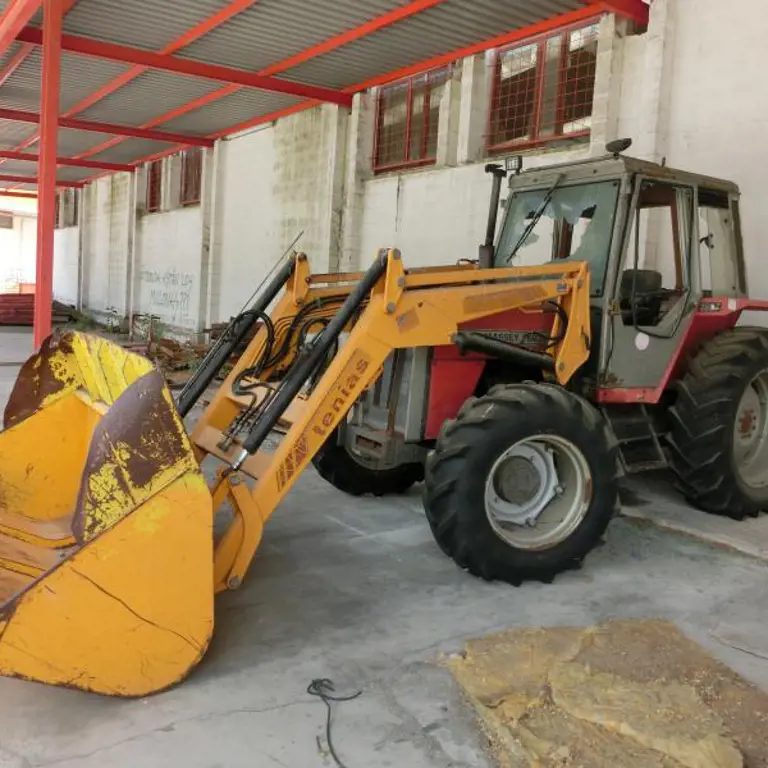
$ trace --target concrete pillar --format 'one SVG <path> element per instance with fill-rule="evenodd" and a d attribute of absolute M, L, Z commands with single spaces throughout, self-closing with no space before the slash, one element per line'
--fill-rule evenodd
<path fill-rule="evenodd" d="M 490 99 L 490 77 L 484 53 L 465 58 L 462 62 L 462 73 L 460 91 L 460 104 L 458 122 L 457 149 L 457 163 L 462 164 L 478 162 L 483 160 Z"/>
<path fill-rule="evenodd" d="M 341 225 L 341 244 L 339 266 L 340 271 L 354 271 L 363 267 L 373 255 L 361 253 L 365 182 L 373 176 L 372 169 L 377 92 L 355 94 L 348 123 L 344 173 L 343 202 Z"/>
<path fill-rule="evenodd" d="M 326 252 L 323 256 L 327 259 L 325 267 L 329 272 L 339 271 L 341 264 L 341 255 L 343 247 L 343 233 L 345 190 L 347 155 L 347 141 L 349 114 L 346 109 L 330 104 L 323 105 L 324 115 L 323 122 L 327 132 L 328 150 L 328 160 L 327 175 L 329 186 L 327 197 L 324 201 L 323 222 L 327 229 Z M 315 269 L 322 268 L 315 258 Z"/>
<path fill-rule="evenodd" d="M 669 114 L 672 85 L 672 71 L 675 31 L 675 4 L 669 0 L 655 0 L 651 7 L 648 30 L 644 36 L 645 44 L 643 88 L 640 97 L 642 104 L 633 153 L 648 160 L 659 162 L 666 156 L 668 149 Z"/>
<path fill-rule="evenodd" d="M 459 125 L 461 114 L 461 81 L 455 76 L 446 82 L 439 108 L 438 131 L 436 162 L 437 167 L 453 166 L 457 165 L 459 130 Z"/>
<path fill-rule="evenodd" d="M 623 39 L 626 35 L 627 25 L 626 21 L 618 18 L 612 14 L 605 14 L 599 23 L 597 58 L 590 144 L 590 155 L 597 156 L 604 154 L 606 143 L 620 137 L 618 136 L 623 68 Z"/>
<path fill-rule="evenodd" d="M 214 218 L 217 202 L 217 179 L 220 142 L 216 142 L 215 148 L 203 150 L 202 163 L 201 194 L 201 203 L 202 231 L 200 280 L 199 285 L 198 319 L 197 324 L 200 331 L 209 326 L 212 322 L 211 309 L 211 282 L 214 230 L 215 232 Z"/>

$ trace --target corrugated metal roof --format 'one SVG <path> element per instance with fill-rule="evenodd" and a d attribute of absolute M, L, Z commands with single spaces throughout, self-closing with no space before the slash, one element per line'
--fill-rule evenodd
<path fill-rule="evenodd" d="M 138 47 L 150 50 L 160 50 L 205 19 L 228 5 L 228 0 L 79 0 L 64 19 L 64 28 L 66 32 L 105 41 Z"/>
<path fill-rule="evenodd" d="M 197 99 L 223 87 L 224 83 L 198 79 L 161 71 L 151 70 L 143 73 L 114 93 L 109 95 L 78 115 L 80 118 L 104 122 L 119 123 L 124 122 L 129 114 L 131 125 L 142 125 L 167 112 Z"/>
<path fill-rule="evenodd" d="M 472 0 L 471 6 L 464 0 L 447 0 L 447 2 L 427 10 L 410 19 L 406 23 L 393 25 L 287 71 L 285 75 L 293 80 L 339 88 L 364 82 L 378 75 L 396 70 L 513 30 L 523 28 L 538 19 L 548 18 L 582 7 L 580 0 L 508 0 L 502 4 L 495 0 Z"/>
<path fill-rule="evenodd" d="M 113 62 L 64 53 L 62 53 L 61 69 L 60 110 L 65 113 L 88 96 L 127 70 L 128 66 Z M 5 102 L 6 98 L 14 98 L 19 105 L 13 108 L 30 110 L 37 112 L 39 108 L 41 80 L 41 49 L 37 48 L 29 55 L 0 90 L 0 102 Z M 4 106 L 12 107 L 9 103 Z"/>
<path fill-rule="evenodd" d="M 66 166 L 60 166 L 57 170 L 57 179 L 63 181 L 82 181 L 94 175 L 94 169 L 89 169 Z"/>
<path fill-rule="evenodd" d="M 0 72 L 4 71 L 6 66 L 21 49 L 21 44 L 16 42 L 12 43 L 4 54 L 0 55 Z M 0 13 L 2 13 L 1 9 Z"/>
<path fill-rule="evenodd" d="M 27 176 L 35 176 L 37 171 L 37 162 L 28 162 L 16 160 L 6 160 L 0 167 L 0 174 L 9 174 Z M 4 183 L 0 181 L 0 186 L 4 186 Z"/>
<path fill-rule="evenodd" d="M 350 42 L 281 74 L 284 79 L 331 88 L 348 87 L 382 75 L 585 6 L 588 0 L 447 0 Z M 396 9 L 407 7 L 409 0 L 258 0 L 252 5 L 226 21 L 174 55 L 257 72 Z M 66 33 L 158 52 L 231 4 L 228 0 L 77 0 L 63 21 Z M 152 70 L 143 73 L 77 115 L 83 119 L 135 126 L 145 124 L 225 87 L 223 83 Z M 299 97 L 244 88 L 156 127 L 161 130 L 200 135 L 217 134 L 244 122 L 289 108 L 303 101 Z M 129 65 L 64 53 L 62 61 L 61 111 L 65 113 L 130 69 Z M 33 51 L 0 89 L 0 106 L 38 111 L 40 88 L 40 49 Z M 131 162 L 173 146 L 165 142 L 127 138 L 99 154 L 98 158 L 118 162 Z M 110 134 L 60 130 L 58 153 L 75 156 L 114 137 Z M 0 148 L 12 148 L 37 131 L 36 125 L 0 121 Z M 0 59 L 0 72 L 20 48 L 16 43 Z M 0 0 L 0 10 L 8 3 Z"/>
<path fill-rule="evenodd" d="M 124 163 L 128 163 L 139 158 L 154 154 L 169 148 L 171 145 L 166 142 L 160 142 L 146 139 L 130 138 L 123 141 L 119 144 L 89 158 L 93 160 L 104 160 L 112 162 Z"/>
<path fill-rule="evenodd" d="M 96 132 L 88 132 L 70 129 L 59 129 L 58 142 L 58 154 L 61 156 L 75 156 L 97 145 L 114 138 L 112 134 Z"/>
<path fill-rule="evenodd" d="M 257 70 L 277 62 L 405 4 L 400 0 L 290 0 L 261 0 L 179 53 L 184 57 L 250 70 Z"/>
<path fill-rule="evenodd" d="M 30 124 L 4 120 L 0 120 L 0 148 L 7 150 L 12 149 L 35 131 L 35 126 Z"/>
<path fill-rule="evenodd" d="M 158 126 L 159 129 L 189 133 L 213 134 L 230 127 L 246 121 L 256 116 L 262 116 L 299 104 L 303 99 L 275 93 L 246 89 L 242 89 L 206 106 Z"/>

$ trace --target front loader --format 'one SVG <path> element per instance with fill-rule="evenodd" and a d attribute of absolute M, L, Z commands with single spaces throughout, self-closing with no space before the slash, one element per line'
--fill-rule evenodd
<path fill-rule="evenodd" d="M 278 268 L 251 307 L 236 317 L 175 401 L 151 363 L 99 337 L 70 332 L 49 341 L 24 366 L 7 406 L 0 446 L 0 673 L 119 696 L 144 695 L 176 684 L 201 660 L 213 632 L 213 595 L 241 585 L 256 554 L 267 520 L 311 461 L 326 480 L 351 494 L 401 492 L 423 478 L 425 515 L 439 547 L 472 575 L 518 584 L 530 578 L 545 582 L 580 564 L 602 535 L 616 509 L 620 474 L 673 463 L 690 498 L 709 510 L 737 516 L 756 513 L 768 500 L 765 456 L 768 348 L 763 331 L 734 327 L 742 309 L 768 306 L 745 298 L 735 186 L 625 158 L 614 148 L 607 158 L 513 175 L 499 236 L 492 239 L 503 171 L 495 166 L 489 235 L 474 264 L 407 270 L 397 250 L 381 251 L 365 273 L 312 275 L 306 256 L 296 253 Z M 252 339 L 187 436 L 183 423 L 243 341 Z M 213 519 L 227 501 L 235 514 L 222 536 L 214 542 Z M 705 290 L 693 258 L 707 255 L 712 287 Z M 199 467 L 207 459 L 219 466 L 208 487 Z M 710 229 L 701 237 L 702 214 Z"/>

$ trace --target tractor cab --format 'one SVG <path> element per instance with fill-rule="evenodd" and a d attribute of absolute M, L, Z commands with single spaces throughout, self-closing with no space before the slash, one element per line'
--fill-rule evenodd
<path fill-rule="evenodd" d="M 601 388 L 656 387 L 672 354 L 697 309 L 716 311 L 727 300 L 747 296 L 739 212 L 739 189 L 734 183 L 628 157 L 622 154 L 632 144 L 628 139 L 609 143 L 606 157 L 521 171 L 521 158 L 508 158 L 506 169 L 496 165 L 486 168 L 495 176 L 488 230 L 496 229 L 496 215 L 500 206 L 504 216 L 494 242 L 488 238 L 480 250 L 480 265 L 500 268 L 580 261 L 589 264 L 593 338 L 610 342 L 596 345 L 594 367 L 598 368 Z M 509 174 L 509 196 L 499 207 L 501 180 Z M 652 346 L 654 354 L 637 356 Z"/>

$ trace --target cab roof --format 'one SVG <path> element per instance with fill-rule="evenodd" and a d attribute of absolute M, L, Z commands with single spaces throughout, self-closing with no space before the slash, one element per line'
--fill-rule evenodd
<path fill-rule="evenodd" d="M 513 189 L 546 186 L 554 182 L 558 175 L 565 173 L 565 183 L 592 180 L 617 178 L 627 175 L 642 175 L 661 180 L 686 184 L 723 192 L 733 195 L 739 195 L 738 185 L 731 181 L 668 167 L 660 164 L 623 155 L 608 155 L 601 157 L 555 164 L 524 170 L 520 173 L 509 177 L 509 186 Z"/>

